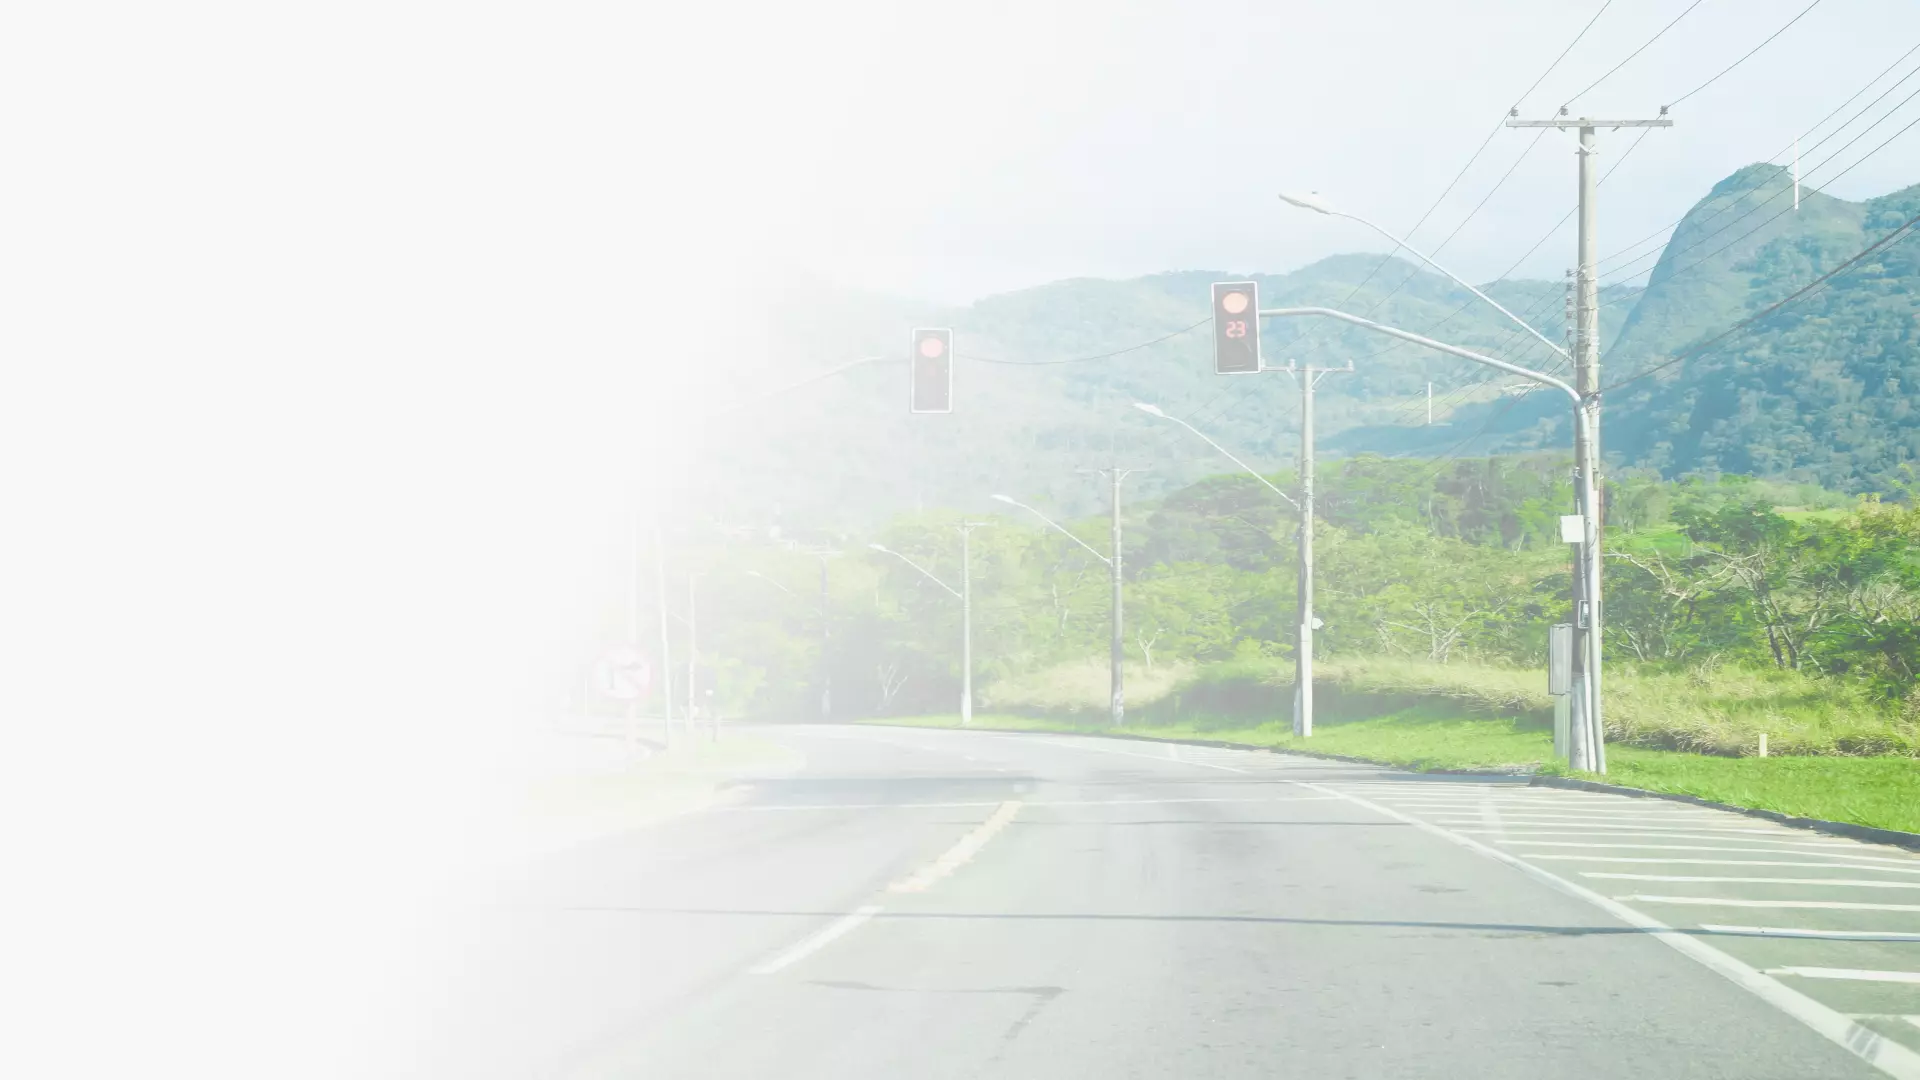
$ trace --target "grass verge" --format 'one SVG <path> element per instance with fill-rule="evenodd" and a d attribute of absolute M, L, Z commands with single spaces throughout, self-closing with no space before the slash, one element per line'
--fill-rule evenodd
<path fill-rule="evenodd" d="M 1602 778 L 1573 772 L 1551 754 L 1551 732 L 1521 721 L 1461 713 L 1434 706 L 1419 706 L 1371 718 L 1321 725 L 1311 739 L 1295 738 L 1285 723 L 1248 724 L 1234 719 L 1191 719 L 1173 723 L 1113 727 L 1099 722 L 1001 714 L 975 714 L 973 728 L 1131 735 L 1149 738 L 1200 739 L 1345 756 L 1424 771 L 1460 769 L 1537 770 L 1799 816 L 1920 833 L 1920 759 L 1905 756 L 1732 758 L 1620 745 L 1608 747 L 1609 774 Z M 956 728 L 957 715 L 886 719 L 874 722 Z"/>
<path fill-rule="evenodd" d="M 788 771 L 800 764 L 797 753 L 758 738 L 728 734 L 718 742 L 695 741 L 637 760 L 612 760 L 593 767 L 556 770 L 527 780 L 522 788 L 505 847 L 507 855 L 517 857 L 544 854 L 640 826 L 710 804 L 728 779 Z"/>

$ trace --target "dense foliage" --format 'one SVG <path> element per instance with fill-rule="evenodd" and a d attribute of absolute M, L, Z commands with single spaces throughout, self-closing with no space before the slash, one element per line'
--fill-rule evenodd
<path fill-rule="evenodd" d="M 1609 484 L 1608 651 L 1614 663 L 1649 672 L 1761 667 L 1831 681 L 1834 692 L 1892 702 L 1912 695 L 1920 665 L 1920 511 L 1912 502 L 1849 501 L 1822 489 L 1728 476 L 1675 483 L 1630 473 Z M 1566 462 L 1546 455 L 1433 462 L 1364 457 L 1331 463 L 1318 477 L 1324 518 L 1316 523 L 1319 650 L 1328 658 L 1398 656 L 1425 663 L 1540 668 L 1549 624 L 1567 619 L 1571 550 L 1558 540 L 1558 517 L 1571 501 Z M 951 709 L 957 698 L 961 605 L 942 585 L 960 588 L 958 515 L 935 512 L 901 515 L 877 534 L 884 546 L 918 563 L 939 582 L 860 537 L 822 538 L 844 554 L 824 558 L 765 543 L 737 546 L 707 569 L 703 653 L 722 707 L 735 712 L 813 714 L 829 679 L 835 716 Z M 1299 518 L 1264 485 L 1244 476 L 1210 478 L 1128 511 L 1124 523 L 1127 659 L 1140 678 L 1197 665 L 1280 662 L 1291 656 L 1297 584 L 1293 547 Z M 1109 571 L 1099 556 L 1029 517 L 1002 516 L 971 532 L 974 677 L 984 696 L 1042 670 L 1105 657 L 1109 633 Z M 1106 551 L 1109 522 L 1093 517 L 1072 527 L 1093 549 Z M 1281 473 L 1271 479 L 1285 491 L 1295 478 Z"/>

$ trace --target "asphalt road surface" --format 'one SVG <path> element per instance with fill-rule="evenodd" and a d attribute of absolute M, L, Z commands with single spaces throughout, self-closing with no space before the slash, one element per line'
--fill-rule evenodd
<path fill-rule="evenodd" d="M 459 1077 L 810 1078 L 1344 1077 L 1920 1079 L 1920 856 L 1676 803 L 1399 772 L 1274 754 L 1077 737 L 816 725 L 758 732 L 805 754 L 801 772 L 742 784 L 724 804 L 552 857 L 448 909 L 445 997 L 408 1073 Z"/>

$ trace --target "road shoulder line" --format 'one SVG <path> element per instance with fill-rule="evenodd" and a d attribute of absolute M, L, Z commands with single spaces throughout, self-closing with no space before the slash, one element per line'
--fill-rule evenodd
<path fill-rule="evenodd" d="M 1336 794 L 1353 803 L 1499 861 L 1559 891 L 1597 907 L 1622 922 L 1647 931 L 1653 937 L 1745 989 L 1861 1059 L 1900 1080 L 1920 1080 L 1920 1054 L 1861 1025 L 1853 1019 L 1785 985 L 1754 968 L 1654 918 L 1492 846 L 1374 802 L 1312 781 L 1289 781 L 1314 790 Z"/>

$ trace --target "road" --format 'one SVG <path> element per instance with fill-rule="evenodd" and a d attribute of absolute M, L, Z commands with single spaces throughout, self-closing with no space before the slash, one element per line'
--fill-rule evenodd
<path fill-rule="evenodd" d="M 1345 1077 L 1920 1078 L 1920 856 L 1672 802 L 1530 787 L 1517 781 L 1438 777 L 1275 754 L 1078 737 L 848 726 L 791 727 L 760 732 L 806 755 L 802 772 L 743 784 L 725 804 L 548 858 L 526 873 L 489 883 L 445 914 L 448 975 L 436 1025 L 403 1071 L 416 1075 L 576 1078 Z"/>

